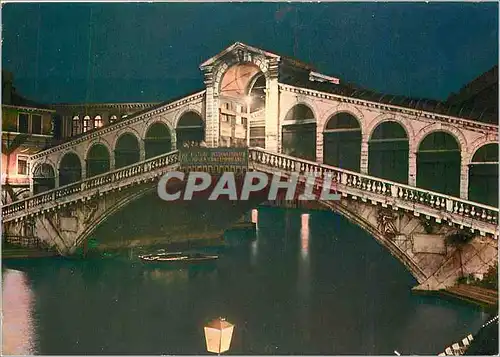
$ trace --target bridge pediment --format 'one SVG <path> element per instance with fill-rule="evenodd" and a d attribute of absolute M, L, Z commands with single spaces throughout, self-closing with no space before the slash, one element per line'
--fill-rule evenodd
<path fill-rule="evenodd" d="M 280 56 L 273 53 L 244 44 L 240 42 L 235 43 L 204 62 L 200 65 L 200 69 L 204 70 L 210 67 L 214 67 L 218 65 L 218 64 L 236 62 L 242 63 L 243 62 L 252 62 L 252 59 L 256 57 L 269 60 L 270 59 L 280 60 Z"/>

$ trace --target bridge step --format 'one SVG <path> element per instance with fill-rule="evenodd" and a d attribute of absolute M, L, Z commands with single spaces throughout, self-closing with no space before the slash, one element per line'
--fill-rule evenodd
<path fill-rule="evenodd" d="M 458 285 L 445 290 L 446 293 L 460 299 L 466 300 L 481 304 L 490 306 L 494 306 L 498 305 L 498 293 L 493 290 L 486 289 L 482 288 L 477 289 L 478 287 L 466 285 Z"/>

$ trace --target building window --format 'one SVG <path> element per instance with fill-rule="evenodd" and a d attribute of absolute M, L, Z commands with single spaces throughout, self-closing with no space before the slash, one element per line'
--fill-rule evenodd
<path fill-rule="evenodd" d="M 19 113 L 18 120 L 18 132 L 23 133 L 28 133 L 28 123 L 29 115 L 25 113 Z"/>
<path fill-rule="evenodd" d="M 112 115 L 110 118 L 109 123 L 110 121 L 110 124 L 115 122 L 117 121 L 117 117 L 116 115 Z"/>
<path fill-rule="evenodd" d="M 86 132 L 90 130 L 91 129 L 90 126 L 90 115 L 89 117 L 88 115 L 83 118 L 83 132 Z"/>
<path fill-rule="evenodd" d="M 74 116 L 72 120 L 72 136 L 77 135 L 79 134 L 81 129 L 80 126 L 80 120 L 79 116 Z"/>
<path fill-rule="evenodd" d="M 125 114 L 121 116 L 121 119 L 124 119 L 128 117 L 128 116 L 129 115 Z"/>
<path fill-rule="evenodd" d="M 100 128 L 103 126 L 103 121 L 101 116 L 99 115 L 97 115 L 94 119 L 93 126 L 95 129 Z"/>
<path fill-rule="evenodd" d="M 17 158 L 17 171 L 18 175 L 29 175 L 29 169 L 28 156 L 20 155 L 18 155 Z"/>
<path fill-rule="evenodd" d="M 41 115 L 33 114 L 31 117 L 31 133 L 34 134 L 41 134 L 42 132 L 42 117 Z"/>

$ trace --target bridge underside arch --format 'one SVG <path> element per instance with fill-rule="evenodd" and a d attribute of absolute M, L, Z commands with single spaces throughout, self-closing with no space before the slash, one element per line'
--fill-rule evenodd
<path fill-rule="evenodd" d="M 342 112 L 333 116 L 328 120 L 323 133 L 324 137 L 324 163 L 330 165 L 353 171 L 360 172 L 361 148 L 362 133 L 360 125 L 357 119 L 349 113 Z"/>
<path fill-rule="evenodd" d="M 34 168 L 33 174 L 33 192 L 35 195 L 55 188 L 55 171 L 51 164 L 43 163 Z"/>
<path fill-rule="evenodd" d="M 64 186 L 76 182 L 80 181 L 82 178 L 82 164 L 79 157 L 74 153 L 66 153 L 63 157 L 59 165 L 59 186 Z"/>
<path fill-rule="evenodd" d="M 288 111 L 284 119 L 282 129 L 282 151 L 284 154 L 308 160 L 315 161 L 316 159 L 316 119 L 311 109 L 307 106 L 303 104 L 297 104 Z"/>
<path fill-rule="evenodd" d="M 403 127 L 398 122 L 388 121 L 378 125 L 374 131 L 369 141 L 368 174 L 374 176 L 406 184 L 408 183 L 408 176 L 409 162 L 408 158 L 409 150 L 409 142 L 408 137 Z"/>
<path fill-rule="evenodd" d="M 161 155 L 168 152 L 172 151 L 172 140 L 170 131 L 168 127 L 165 123 L 160 122 L 156 122 L 149 127 L 146 133 L 144 141 L 145 147 L 145 158 L 147 159 Z"/>
<path fill-rule="evenodd" d="M 200 115 L 194 112 L 190 111 L 181 116 L 178 122 L 176 130 L 177 148 L 181 148 L 187 145 L 198 145 L 205 141 L 205 128 L 204 123 Z"/>
<path fill-rule="evenodd" d="M 101 144 L 94 144 L 89 150 L 87 154 L 86 163 L 86 174 L 88 178 L 110 171 L 110 155 L 109 151 L 105 145 Z"/>
<path fill-rule="evenodd" d="M 449 133 L 442 131 L 429 133 L 422 141 L 418 149 L 417 156 L 417 187 L 418 187 L 445 194 L 452 196 L 459 197 L 460 193 L 461 155 L 459 144 L 456 139 Z"/>
<path fill-rule="evenodd" d="M 139 143 L 136 136 L 130 133 L 125 133 L 120 136 L 117 141 L 115 147 L 114 151 L 115 157 L 115 168 L 119 168 L 127 166 L 139 162 L 140 158 L 140 150 Z"/>
<path fill-rule="evenodd" d="M 469 190 L 468 199 L 472 201 L 481 203 L 496 207 L 498 207 L 498 179 L 499 162 L 498 153 L 498 144 L 491 143 L 483 146 L 477 150 L 472 159 L 472 161 L 469 167 Z"/>

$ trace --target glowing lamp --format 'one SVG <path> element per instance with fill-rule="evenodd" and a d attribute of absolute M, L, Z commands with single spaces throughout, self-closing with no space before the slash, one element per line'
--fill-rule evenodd
<path fill-rule="evenodd" d="M 204 328 L 207 350 L 209 352 L 220 354 L 229 350 L 230 345 L 233 333 L 234 325 L 228 322 L 224 318 L 220 318 L 212 321 L 206 326 Z"/>

